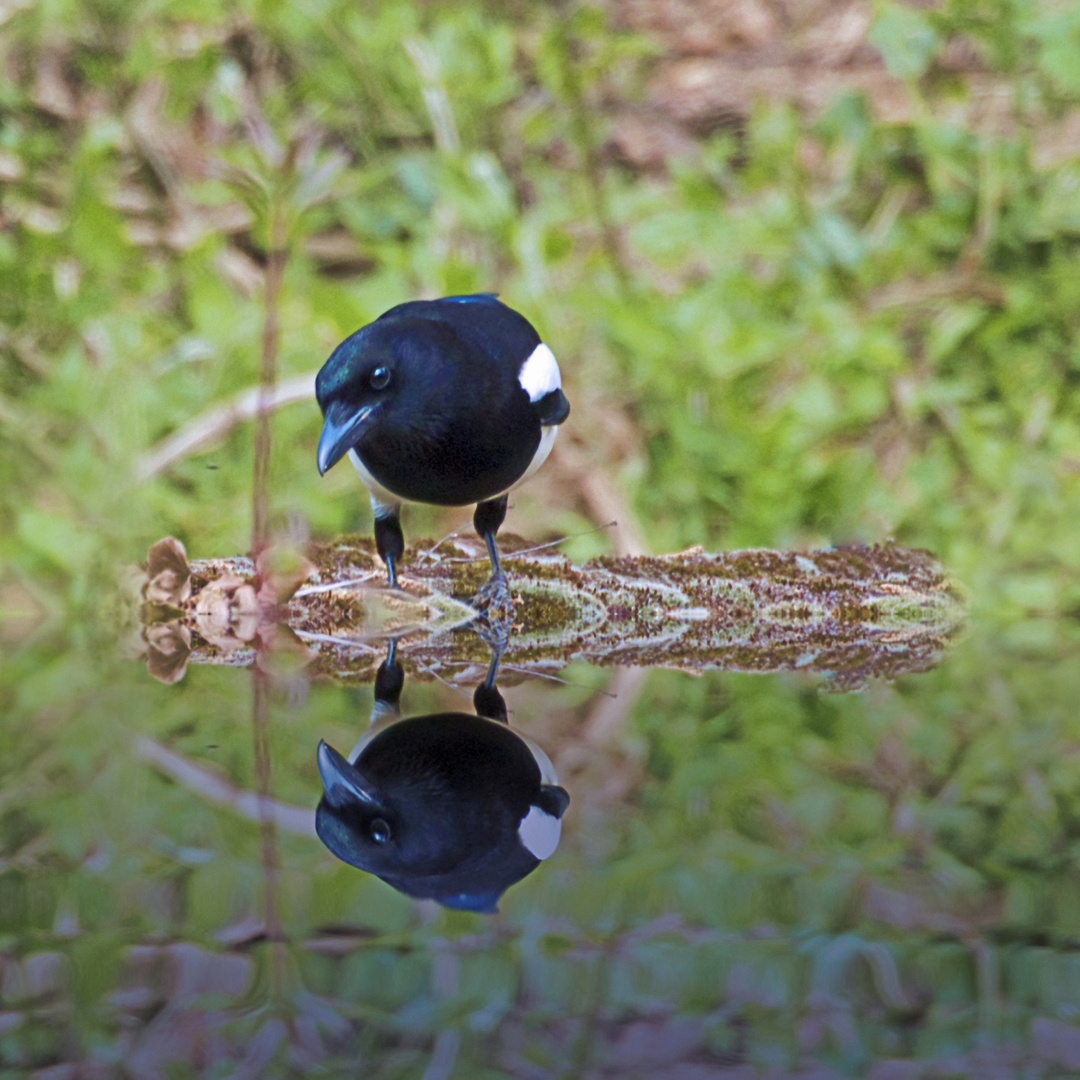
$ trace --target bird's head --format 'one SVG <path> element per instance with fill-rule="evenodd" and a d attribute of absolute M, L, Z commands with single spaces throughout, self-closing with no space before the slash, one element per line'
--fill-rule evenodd
<path fill-rule="evenodd" d="M 324 791 L 316 816 L 316 830 L 320 838 L 337 857 L 350 864 L 365 869 L 371 869 L 372 863 L 393 864 L 400 841 L 398 815 L 386 794 L 337 751 L 324 742 L 320 742 L 317 755 L 318 768 Z"/>
<path fill-rule="evenodd" d="M 424 437 L 423 427 L 439 424 L 442 404 L 449 398 L 461 344 L 448 326 L 425 319 L 385 316 L 354 333 L 337 347 L 316 377 L 316 397 L 325 418 L 317 453 L 317 464 L 321 475 L 365 439 L 385 437 L 388 433 L 401 436 Z"/>
<path fill-rule="evenodd" d="M 423 877 L 444 872 L 460 862 L 463 850 L 476 840 L 467 824 L 464 830 L 453 812 L 454 798 L 440 781 L 420 768 L 402 767 L 390 775 L 374 780 L 362 757 L 353 764 L 323 741 L 319 744 L 317 760 L 324 793 L 316 811 L 316 831 L 323 843 L 340 859 L 360 869 L 384 877 Z M 392 740 L 395 724 L 382 734 Z"/>

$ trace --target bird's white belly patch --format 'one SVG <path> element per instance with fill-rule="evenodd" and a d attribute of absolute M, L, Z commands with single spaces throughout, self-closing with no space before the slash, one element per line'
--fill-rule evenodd
<path fill-rule="evenodd" d="M 545 860 L 557 849 L 561 836 L 561 821 L 533 804 L 519 825 L 518 836 L 523 846 L 539 860 Z"/>
<path fill-rule="evenodd" d="M 368 470 L 354 449 L 349 449 L 348 456 L 363 483 L 369 491 L 372 508 L 376 518 L 382 518 L 390 516 L 401 506 L 403 500 L 380 484 Z"/>
<path fill-rule="evenodd" d="M 553 391 L 561 388 L 561 377 L 557 361 L 550 349 L 541 342 L 524 362 L 519 370 L 518 378 L 521 386 L 527 393 L 532 402 L 536 402 Z"/>

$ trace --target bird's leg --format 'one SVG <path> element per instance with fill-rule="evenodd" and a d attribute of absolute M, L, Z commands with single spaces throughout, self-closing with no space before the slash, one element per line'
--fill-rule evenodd
<path fill-rule="evenodd" d="M 495 538 L 497 532 L 505 520 L 508 501 L 508 496 L 504 494 L 496 498 L 481 502 L 476 507 L 473 520 L 475 530 L 486 542 L 494 576 L 502 573 Z"/>
<path fill-rule="evenodd" d="M 387 656 L 377 671 L 374 687 L 374 697 L 377 706 L 387 710 L 398 711 L 400 698 L 404 683 L 404 671 L 396 659 L 396 651 L 397 639 L 391 639 L 388 646 Z"/>
<path fill-rule="evenodd" d="M 404 539 L 399 516 L 400 506 L 387 506 L 380 504 L 376 509 L 374 528 L 374 535 L 377 552 L 386 565 L 388 573 L 388 584 L 390 588 L 397 588 L 396 563 L 400 560 L 404 552 Z"/>
<path fill-rule="evenodd" d="M 404 671 L 396 659 L 397 639 L 391 639 L 388 646 L 387 656 L 378 669 L 375 679 L 373 701 L 370 717 L 370 728 L 384 727 L 394 722 L 400 715 L 399 703 L 404 683 Z M 354 758 L 357 751 L 355 747 L 350 759 Z"/>
<path fill-rule="evenodd" d="M 503 723 L 508 723 L 508 716 L 505 702 L 495 683 L 504 643 L 492 645 L 492 658 L 488 673 L 484 681 L 474 692 L 473 701 L 476 712 L 480 716 Z"/>
<path fill-rule="evenodd" d="M 493 572 L 478 592 L 475 600 L 477 608 L 491 621 L 512 618 L 512 608 L 507 580 L 500 564 L 496 542 L 496 534 L 505 519 L 508 498 L 505 494 L 497 498 L 479 503 L 474 514 L 474 526 L 478 534 L 485 540 Z"/>

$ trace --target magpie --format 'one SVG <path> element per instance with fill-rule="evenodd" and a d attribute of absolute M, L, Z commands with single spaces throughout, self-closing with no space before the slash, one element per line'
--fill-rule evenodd
<path fill-rule="evenodd" d="M 350 754 L 351 762 L 322 740 L 316 756 L 324 792 L 316 812 L 316 833 L 334 855 L 349 864 L 373 874 L 402 893 L 417 898 L 431 898 L 448 907 L 494 914 L 503 891 L 536 869 L 557 847 L 569 795 L 557 783 L 550 760 L 540 747 L 508 728 L 505 704 L 489 678 L 477 692 L 473 702 L 490 714 L 443 713 L 402 718 L 396 705 L 405 678 L 391 653 L 377 674 L 372 726 Z"/>
<path fill-rule="evenodd" d="M 316 376 L 316 396 L 324 418 L 316 459 L 321 475 L 347 454 L 370 493 L 377 552 L 386 565 L 390 587 L 397 587 L 397 567 L 405 549 L 399 510 L 405 500 L 451 507 L 476 503 L 473 525 L 486 542 L 496 589 L 507 590 L 494 538 L 505 517 L 508 491 L 532 475 L 550 454 L 557 428 L 570 414 L 556 359 L 530 323 L 490 292 L 399 304 L 351 335 L 337 347 Z"/>

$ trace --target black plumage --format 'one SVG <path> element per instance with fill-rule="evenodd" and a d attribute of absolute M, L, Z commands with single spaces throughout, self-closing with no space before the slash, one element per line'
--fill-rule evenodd
<path fill-rule="evenodd" d="M 364 746 L 353 765 L 324 743 L 319 744 L 319 767 L 325 790 L 315 817 L 318 836 L 339 859 L 377 876 L 408 896 L 435 899 L 447 906 L 492 912 L 505 888 L 532 872 L 558 841 L 558 823 L 570 800 L 562 788 L 546 782 L 528 744 L 502 723 L 457 712 L 401 719 Z M 537 847 L 536 832 L 547 846 Z"/>
<path fill-rule="evenodd" d="M 405 677 L 392 642 L 375 678 L 372 725 L 348 760 L 324 742 L 319 743 L 317 761 L 324 792 L 316 812 L 316 832 L 330 851 L 343 861 L 377 876 L 406 895 L 437 900 L 446 906 L 491 913 L 505 889 L 530 873 L 557 848 L 570 795 L 557 783 L 551 761 L 537 745 L 509 729 L 506 705 L 495 684 L 500 654 L 494 654 L 487 677 L 473 694 L 477 715 L 448 713 L 402 718 L 398 708 Z"/>
<path fill-rule="evenodd" d="M 404 545 L 398 513 L 403 500 L 450 506 L 479 504 L 473 521 L 488 545 L 494 574 L 501 575 L 494 538 L 506 512 L 506 492 L 537 468 L 549 452 L 556 428 L 569 414 L 556 361 L 530 323 L 490 293 L 400 304 L 341 343 L 317 375 L 316 394 L 325 419 L 317 456 L 321 474 L 348 453 L 370 492 L 376 519 L 376 543 L 393 585 Z"/>

